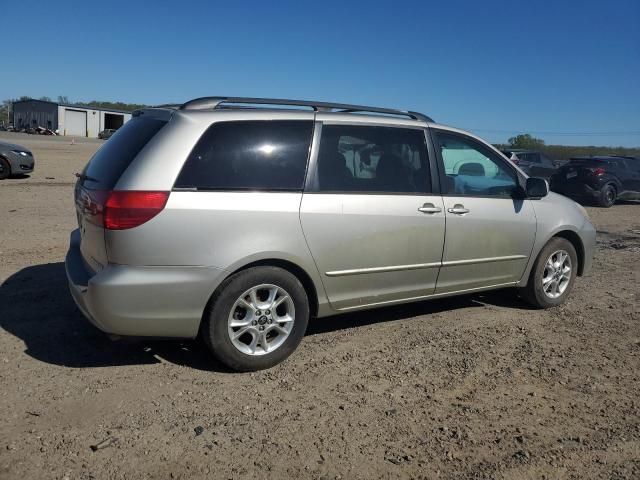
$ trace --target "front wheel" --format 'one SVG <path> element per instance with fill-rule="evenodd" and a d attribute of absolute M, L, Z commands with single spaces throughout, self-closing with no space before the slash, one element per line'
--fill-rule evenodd
<path fill-rule="evenodd" d="M 11 168 L 9 163 L 6 159 L 2 158 L 0 158 L 0 179 L 4 179 L 8 178 L 11 174 Z"/>
<path fill-rule="evenodd" d="M 239 371 L 253 371 L 269 368 L 283 361 L 297 348 L 305 333 L 309 318 L 309 306 L 306 291 L 298 279 L 286 270 L 276 267 L 266 266 L 251 268 L 240 272 L 225 280 L 212 298 L 204 319 L 201 333 L 205 342 L 215 357 L 230 368 Z"/>
<path fill-rule="evenodd" d="M 535 307 L 546 309 L 562 304 L 566 301 L 575 281 L 578 265 L 577 255 L 574 246 L 566 238 L 553 237 L 540 252 L 532 269 L 527 286 L 521 289 L 522 296 Z"/>

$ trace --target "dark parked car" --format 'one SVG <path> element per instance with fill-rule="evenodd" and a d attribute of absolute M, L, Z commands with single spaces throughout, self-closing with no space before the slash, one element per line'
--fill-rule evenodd
<path fill-rule="evenodd" d="M 101 139 L 105 139 L 105 140 L 111 137 L 116 131 L 115 129 L 105 129 L 98 134 L 98 138 Z"/>
<path fill-rule="evenodd" d="M 31 173 L 34 169 L 34 158 L 31 151 L 19 145 L 2 142 L 0 142 L 0 179 L 5 179 L 12 175 L 15 175 Z"/>
<path fill-rule="evenodd" d="M 595 156 L 593 157 L 580 157 L 572 158 L 569 163 L 561 167 L 551 178 L 550 184 L 553 191 L 578 200 L 595 201 L 599 206 L 607 208 L 612 206 L 617 199 L 640 199 L 640 158 L 616 156 Z"/>
<path fill-rule="evenodd" d="M 554 161 L 550 159 L 542 153 L 530 150 L 512 149 L 502 151 L 512 162 L 520 167 L 520 169 L 529 175 L 549 179 L 556 171 L 558 167 Z"/>

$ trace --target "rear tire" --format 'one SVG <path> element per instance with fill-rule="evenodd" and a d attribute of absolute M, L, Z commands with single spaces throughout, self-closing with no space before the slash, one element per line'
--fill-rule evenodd
<path fill-rule="evenodd" d="M 617 194 L 616 188 L 612 184 L 608 184 L 603 186 L 599 193 L 597 200 L 598 206 L 604 208 L 608 208 L 612 207 L 615 203 Z"/>
<path fill-rule="evenodd" d="M 565 302 L 568 297 L 577 277 L 578 261 L 574 246 L 567 239 L 559 237 L 553 237 L 540 252 L 533 266 L 527 286 L 519 290 L 521 296 L 534 307 L 544 309 L 555 307 Z"/>
<path fill-rule="evenodd" d="M 276 267 L 265 266 L 251 268 L 237 273 L 225 280 L 213 295 L 204 316 L 201 334 L 207 346 L 216 358 L 231 369 L 239 371 L 252 371 L 270 368 L 286 359 L 297 347 L 305 334 L 309 318 L 309 307 L 307 294 L 299 279 L 286 270 Z"/>
<path fill-rule="evenodd" d="M 2 158 L 0 158 L 0 180 L 8 178 L 11 174 L 11 168 L 9 163 L 6 159 Z"/>

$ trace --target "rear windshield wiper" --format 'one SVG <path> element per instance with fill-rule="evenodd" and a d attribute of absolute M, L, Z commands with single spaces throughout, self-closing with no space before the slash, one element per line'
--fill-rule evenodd
<path fill-rule="evenodd" d="M 99 182 L 99 180 L 93 177 L 87 175 L 83 173 L 75 173 L 75 176 L 81 180 L 85 181 L 86 180 L 94 182 Z"/>

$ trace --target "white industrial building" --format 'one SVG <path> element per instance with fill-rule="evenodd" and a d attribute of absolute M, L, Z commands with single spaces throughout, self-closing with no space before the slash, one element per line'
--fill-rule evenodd
<path fill-rule="evenodd" d="M 109 110 L 95 109 L 64 105 L 58 105 L 58 130 L 61 135 L 72 136 L 85 136 L 94 138 L 98 136 L 98 133 L 106 129 L 117 129 L 131 118 L 131 113 Z"/>
<path fill-rule="evenodd" d="M 32 99 L 15 102 L 13 106 L 13 118 L 14 126 L 18 128 L 29 127 L 42 127 L 57 131 L 60 135 L 96 138 L 100 132 L 106 129 L 117 129 L 132 118 L 130 112 L 64 104 Z"/>

